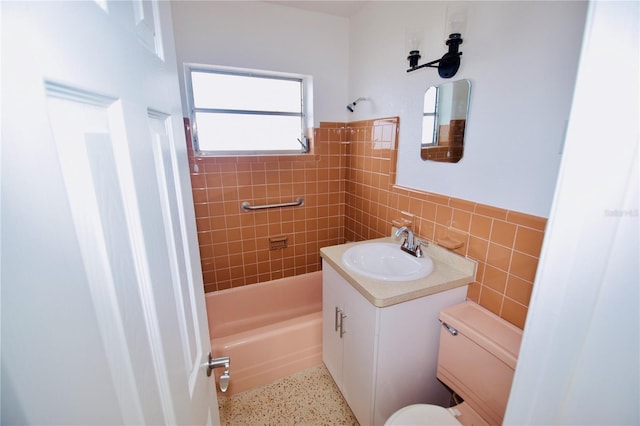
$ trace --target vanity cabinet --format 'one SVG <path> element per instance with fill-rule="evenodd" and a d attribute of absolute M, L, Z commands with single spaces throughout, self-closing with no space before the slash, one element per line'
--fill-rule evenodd
<path fill-rule="evenodd" d="M 448 404 L 449 394 L 436 377 L 437 356 L 440 327 L 438 316 L 442 308 L 464 302 L 466 295 L 467 285 L 381 308 L 375 306 L 338 273 L 335 268 L 323 260 L 323 361 L 353 412 L 361 425 L 382 425 L 393 412 L 407 405 L 415 403 Z"/>

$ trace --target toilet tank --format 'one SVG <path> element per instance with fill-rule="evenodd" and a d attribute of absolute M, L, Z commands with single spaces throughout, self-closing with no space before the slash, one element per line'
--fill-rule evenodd
<path fill-rule="evenodd" d="M 489 424 L 498 425 L 502 423 L 510 390 L 523 331 L 475 303 L 468 301 L 445 309 L 440 312 L 440 320 L 443 324 L 440 335 L 437 371 L 437 377 L 464 399 L 467 404 Z"/>

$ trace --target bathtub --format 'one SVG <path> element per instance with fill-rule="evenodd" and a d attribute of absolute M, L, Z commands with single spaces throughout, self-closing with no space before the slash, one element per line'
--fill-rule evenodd
<path fill-rule="evenodd" d="M 322 363 L 322 271 L 300 275 L 206 294 L 206 303 L 209 325 L 212 353 L 214 357 L 229 356 L 231 365 L 230 380 L 227 394 L 234 394 L 268 383 L 296 372 Z M 216 382 L 220 372 L 215 370 Z"/>

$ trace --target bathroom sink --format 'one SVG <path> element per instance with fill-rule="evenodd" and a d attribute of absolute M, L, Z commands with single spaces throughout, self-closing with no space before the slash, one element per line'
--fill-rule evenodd
<path fill-rule="evenodd" d="M 428 276 L 433 270 L 433 261 L 426 255 L 422 258 L 418 258 L 400 250 L 400 244 L 377 242 L 371 243 L 366 243 L 358 244 L 346 250 L 342 257 L 342 262 L 347 269 L 370 278 L 388 281 L 407 281 L 419 279 Z"/>

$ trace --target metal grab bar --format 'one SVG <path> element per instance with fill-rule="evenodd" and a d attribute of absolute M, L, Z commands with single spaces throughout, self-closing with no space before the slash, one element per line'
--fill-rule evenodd
<path fill-rule="evenodd" d="M 250 205 L 250 203 L 246 201 L 241 203 L 242 210 L 246 211 L 250 211 L 264 209 L 284 207 L 300 206 L 304 204 L 304 197 L 299 197 L 295 200 L 297 201 L 286 203 L 270 204 L 254 206 Z"/>

